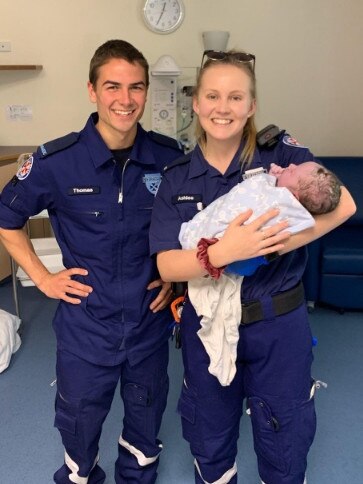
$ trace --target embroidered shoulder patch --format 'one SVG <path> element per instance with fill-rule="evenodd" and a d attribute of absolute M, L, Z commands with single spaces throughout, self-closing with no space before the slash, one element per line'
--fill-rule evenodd
<path fill-rule="evenodd" d="M 307 148 L 307 147 L 302 145 L 294 138 L 288 135 L 285 135 L 283 138 L 283 143 L 289 146 L 291 146 L 301 148 Z"/>
<path fill-rule="evenodd" d="M 19 180 L 23 180 L 30 174 L 33 164 L 34 159 L 32 155 L 28 156 L 30 157 L 25 158 L 18 170 L 16 174 L 16 176 Z"/>

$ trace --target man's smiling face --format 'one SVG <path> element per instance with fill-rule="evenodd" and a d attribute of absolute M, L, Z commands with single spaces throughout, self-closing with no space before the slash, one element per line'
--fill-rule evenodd
<path fill-rule="evenodd" d="M 99 68 L 98 76 L 95 86 L 88 82 L 88 89 L 91 102 L 96 103 L 99 116 L 97 128 L 109 148 L 114 149 L 130 146 L 132 145 L 136 134 L 136 126 L 143 114 L 147 97 L 147 89 L 144 68 L 136 62 L 130 63 L 123 59 L 114 58 Z"/>

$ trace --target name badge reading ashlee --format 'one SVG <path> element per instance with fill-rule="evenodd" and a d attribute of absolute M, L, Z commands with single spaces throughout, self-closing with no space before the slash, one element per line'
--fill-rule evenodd
<path fill-rule="evenodd" d="M 172 196 L 172 203 L 174 204 L 187 203 L 197 203 L 202 201 L 202 195 L 200 194 L 178 194 L 180 195 L 176 195 Z"/>
<path fill-rule="evenodd" d="M 90 195 L 99 194 L 100 192 L 100 187 L 96 186 L 92 187 L 76 187 L 68 188 L 68 195 Z"/>

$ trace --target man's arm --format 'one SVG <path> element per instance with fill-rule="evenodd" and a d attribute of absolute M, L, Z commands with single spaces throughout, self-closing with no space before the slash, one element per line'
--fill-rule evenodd
<path fill-rule="evenodd" d="M 54 274 L 50 273 L 36 254 L 29 238 L 25 231 L 21 229 L 12 230 L 0 228 L 0 239 L 6 249 L 10 255 L 16 262 L 28 275 L 37 287 L 50 298 L 60 299 L 73 304 L 78 304 L 82 301 L 77 298 L 68 296 L 69 294 L 74 296 L 87 297 L 92 290 L 90 286 L 78 282 L 71 279 L 71 276 L 78 274 L 84 276 L 89 273 L 84 269 L 75 268 L 64 270 Z"/>

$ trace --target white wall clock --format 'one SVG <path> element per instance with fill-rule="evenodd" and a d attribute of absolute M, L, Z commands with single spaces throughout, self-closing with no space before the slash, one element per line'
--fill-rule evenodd
<path fill-rule="evenodd" d="M 184 18 L 185 8 L 182 0 L 146 0 L 143 9 L 143 17 L 147 27 L 154 32 L 162 34 L 167 34 L 176 30 L 181 24 Z"/>

